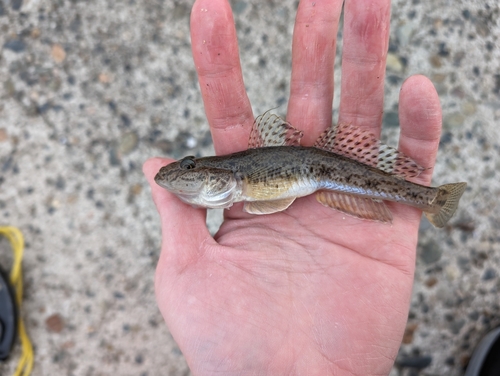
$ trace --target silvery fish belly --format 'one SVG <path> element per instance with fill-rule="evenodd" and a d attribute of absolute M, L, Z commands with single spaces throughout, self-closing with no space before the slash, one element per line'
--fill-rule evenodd
<path fill-rule="evenodd" d="M 423 169 L 411 159 L 395 149 L 382 144 L 372 134 L 347 124 L 338 124 L 324 132 L 318 139 L 313 147 L 300 147 L 300 140 L 303 134 L 281 118 L 268 112 L 256 118 L 250 136 L 248 150 L 223 156 L 197 158 L 189 156 L 161 168 L 155 178 L 157 184 L 178 196 L 181 200 L 194 206 L 208 208 L 229 208 L 236 202 L 244 201 L 244 211 L 253 214 L 269 214 L 285 210 L 298 198 L 315 193 L 317 199 L 321 204 L 359 218 L 384 222 L 392 222 L 392 216 L 384 201 L 393 201 L 409 205 L 423 210 L 430 222 L 437 227 L 443 227 L 456 211 L 459 200 L 466 188 L 466 183 L 445 184 L 439 187 L 428 187 L 410 182 L 404 179 L 417 176 Z"/>

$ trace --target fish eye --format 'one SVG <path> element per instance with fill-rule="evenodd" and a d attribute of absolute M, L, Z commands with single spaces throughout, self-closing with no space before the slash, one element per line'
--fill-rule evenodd
<path fill-rule="evenodd" d="M 183 169 L 193 169 L 196 165 L 196 164 L 193 157 L 189 156 L 191 157 L 185 157 L 180 163 L 180 167 Z"/>

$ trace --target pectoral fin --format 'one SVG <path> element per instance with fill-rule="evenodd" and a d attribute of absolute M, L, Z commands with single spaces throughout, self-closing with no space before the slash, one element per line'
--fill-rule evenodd
<path fill-rule="evenodd" d="M 275 200 L 261 201 L 249 201 L 245 202 L 243 210 L 248 213 L 253 214 L 270 214 L 282 211 L 286 209 L 294 202 L 295 198 Z"/>
<path fill-rule="evenodd" d="M 358 218 L 366 219 L 388 223 L 392 223 L 392 215 L 386 205 L 381 201 L 374 200 L 370 198 L 364 198 L 337 192 L 329 191 L 320 191 L 316 193 L 317 201 L 326 206 Z"/>

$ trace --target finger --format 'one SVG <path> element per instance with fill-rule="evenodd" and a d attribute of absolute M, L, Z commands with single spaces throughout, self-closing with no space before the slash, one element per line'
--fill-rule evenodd
<path fill-rule="evenodd" d="M 438 95 L 431 81 L 425 77 L 420 75 L 409 77 L 403 84 L 400 92 L 399 103 L 399 114 L 401 130 L 399 144 L 399 150 L 411 157 L 420 165 L 426 168 L 418 177 L 412 180 L 420 184 L 429 185 L 431 181 L 432 173 L 440 140 L 442 120 L 442 113 Z"/>
<path fill-rule="evenodd" d="M 383 97 L 386 59 L 388 47 L 390 16 L 390 0 L 346 0 L 344 8 L 344 23 L 342 61 L 342 72 L 341 95 L 339 113 L 339 122 L 347 122 L 369 130 L 378 137 L 380 131 L 383 109 Z"/>
<path fill-rule="evenodd" d="M 409 78 L 404 82 L 400 92 L 399 103 L 400 133 L 399 150 L 413 159 L 420 165 L 426 168 L 418 177 L 410 179 L 414 182 L 425 185 L 430 185 L 432 174 L 440 139 L 442 114 L 438 95 L 432 83 L 424 76 L 417 75 Z M 417 209 L 403 205 L 397 205 L 394 214 L 404 219 L 404 222 L 417 229 L 421 216 L 421 211 Z"/>
<path fill-rule="evenodd" d="M 182 202 L 174 195 L 156 184 L 154 178 L 159 169 L 172 161 L 172 160 L 160 158 L 153 158 L 146 161 L 143 166 L 143 171 L 150 185 L 153 199 L 160 216 L 162 233 L 162 250 L 158 264 L 158 272 L 163 271 L 167 272 L 173 269 L 177 272 L 196 260 L 200 244 L 210 238 L 205 222 L 206 214 L 205 210 L 196 209 Z"/>
<path fill-rule="evenodd" d="M 295 22 L 292 49 L 292 71 L 290 89 L 290 96 L 287 114 L 287 120 L 296 127 L 305 131 L 303 140 L 304 145 L 313 144 L 318 135 L 331 124 L 332 114 L 333 88 L 333 79 L 336 42 L 336 36 L 342 5 L 342 0 L 323 0 L 314 2 L 306 1 L 300 1 Z"/>
<path fill-rule="evenodd" d="M 230 5 L 226 0 L 197 0 L 193 7 L 191 15 L 191 31 L 192 51 L 208 121 L 210 125 L 215 149 L 217 154 L 225 154 L 246 149 L 249 135 L 253 120 L 253 116 L 249 100 L 244 86 L 240 63 L 235 27 Z"/>

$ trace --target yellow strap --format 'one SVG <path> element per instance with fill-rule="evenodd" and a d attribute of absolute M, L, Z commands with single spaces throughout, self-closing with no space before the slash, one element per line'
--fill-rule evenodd
<path fill-rule="evenodd" d="M 11 243 L 13 250 L 13 263 L 10 275 L 10 281 L 15 290 L 15 298 L 20 312 L 23 295 L 23 291 L 22 270 L 21 266 L 22 262 L 24 247 L 24 240 L 21 231 L 15 227 L 9 226 L 0 227 L 0 235 L 4 235 Z M 22 354 L 15 372 L 13 376 L 29 376 L 32 370 L 34 358 L 32 344 L 25 330 L 23 321 L 19 311 L 18 330 L 20 339 L 22 346 Z"/>

